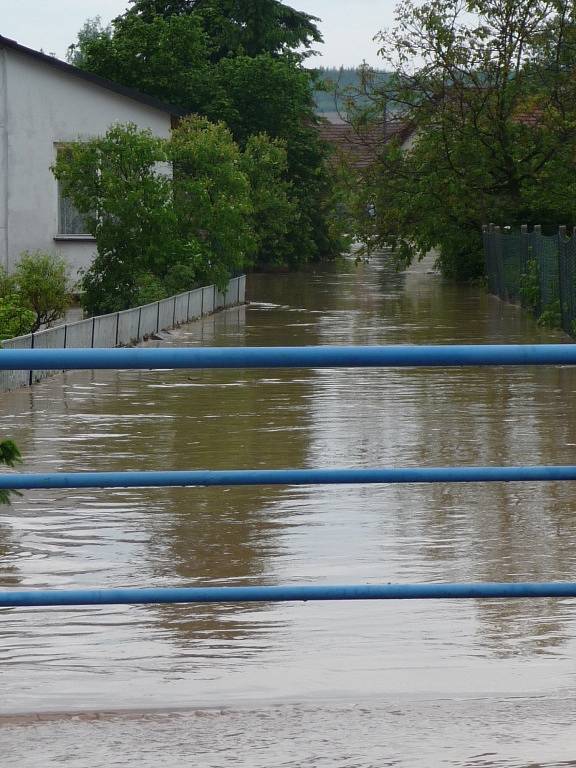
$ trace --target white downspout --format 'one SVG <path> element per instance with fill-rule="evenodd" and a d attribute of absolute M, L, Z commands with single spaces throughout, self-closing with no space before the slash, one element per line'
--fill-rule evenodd
<path fill-rule="evenodd" d="M 8 98 L 7 94 L 8 86 L 6 58 L 7 60 L 7 53 L 5 48 L 0 48 L 0 266 L 8 270 L 8 152 Z"/>

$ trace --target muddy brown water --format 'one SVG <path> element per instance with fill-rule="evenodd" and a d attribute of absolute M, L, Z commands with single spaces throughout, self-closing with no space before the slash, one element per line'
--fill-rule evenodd
<path fill-rule="evenodd" d="M 576 600 L 547 599 L 535 601 L 426 601 L 193 606 L 132 606 L 0 611 L 0 763 L 1 767 L 208 766 L 576 766 Z M 513 484 L 31 491 L 0 513 L 0 587 L 37 588 L 576 579 L 576 495 L 572 483 Z M 560 464 L 576 463 L 576 369 L 488 369 L 75 372 L 48 380 L 31 389 L 1 396 L 2 429 L 19 440 L 27 471 Z M 166 343 L 177 345 L 255 345 L 496 343 L 566 341 L 560 334 L 539 329 L 528 315 L 473 288 L 457 289 L 425 271 L 396 275 L 382 253 L 367 265 L 340 264 L 304 275 L 254 276 L 248 285 L 252 304 L 177 330 Z"/>

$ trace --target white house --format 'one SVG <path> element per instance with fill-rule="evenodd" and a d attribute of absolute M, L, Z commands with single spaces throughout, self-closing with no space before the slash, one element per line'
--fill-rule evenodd
<path fill-rule="evenodd" d="M 183 113 L 178 109 L 149 96 L 73 67 L 55 58 L 25 47 L 0 35 L 0 265 L 10 271 L 23 250 L 56 251 L 68 260 L 74 272 L 90 264 L 95 251 L 94 239 L 83 231 L 82 221 L 68 201 L 60 197 L 57 183 L 50 169 L 55 160 L 58 147 L 65 143 L 104 134 L 112 124 L 132 122 L 142 129 L 147 128 L 160 137 L 168 137 L 174 120 Z"/>

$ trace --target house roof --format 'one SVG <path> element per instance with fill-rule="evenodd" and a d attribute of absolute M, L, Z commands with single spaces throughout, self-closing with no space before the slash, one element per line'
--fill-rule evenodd
<path fill-rule="evenodd" d="M 11 49 L 74 77 L 84 80 L 133 100 L 174 116 L 184 116 L 187 112 L 179 107 L 169 104 L 149 95 L 86 71 L 62 61 L 54 57 L 24 46 L 13 40 L 0 35 L 0 48 Z"/>
<path fill-rule="evenodd" d="M 403 141 L 412 128 L 406 123 L 391 120 L 384 123 L 374 124 L 364 129 L 357 129 L 348 123 L 342 122 L 337 123 L 321 120 L 318 125 L 320 136 L 348 158 L 354 167 L 360 169 L 368 167 L 375 161 L 382 146 L 392 139 L 396 137 Z"/>

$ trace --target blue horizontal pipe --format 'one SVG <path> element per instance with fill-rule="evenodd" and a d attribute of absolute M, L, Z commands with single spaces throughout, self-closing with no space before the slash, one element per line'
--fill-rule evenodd
<path fill-rule="evenodd" d="M 533 467 L 447 467 L 425 468 L 359 469 L 265 470 L 219 470 L 106 472 L 38 473 L 0 473 L 0 489 L 25 490 L 30 489 L 84 488 L 219 486 L 343 484 L 453 483 L 476 482 L 549 481 L 565 481 L 576 480 L 576 466 L 537 466 Z"/>
<path fill-rule="evenodd" d="M 576 344 L 542 345 L 357 346 L 349 346 L 202 348 L 62 349 L 0 350 L 0 370 L 85 369 L 264 368 L 378 367 L 387 366 L 460 366 L 511 365 L 576 365 Z"/>
<path fill-rule="evenodd" d="M 22 591 L 16 590 L 0 592 L 0 607 L 30 607 L 129 604 L 138 605 L 160 603 L 233 603 L 315 601 L 370 600 L 497 598 L 525 598 L 576 597 L 576 582 L 535 583 L 450 583 L 302 586 L 220 587 L 72 590 L 44 590 Z"/>

